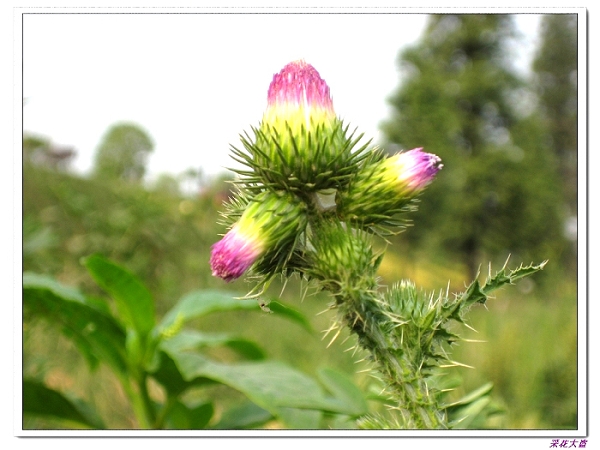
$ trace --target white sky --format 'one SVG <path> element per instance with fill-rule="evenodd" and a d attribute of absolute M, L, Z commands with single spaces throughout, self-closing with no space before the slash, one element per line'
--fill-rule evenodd
<path fill-rule="evenodd" d="M 118 121 L 133 122 L 145 129 L 156 145 L 148 161 L 149 179 L 163 172 L 178 174 L 192 166 L 212 175 L 236 164 L 229 158 L 229 144 L 239 145 L 238 135 L 259 122 L 266 104 L 266 93 L 273 75 L 290 61 L 302 58 L 315 67 L 330 86 L 336 113 L 377 143 L 380 136 L 378 124 L 388 117 L 387 98 L 399 84 L 396 62 L 399 49 L 420 39 L 427 20 L 425 14 L 226 14 L 29 14 L 23 18 L 23 92 L 26 102 L 23 113 L 24 131 L 47 137 L 56 145 L 74 147 L 77 153 L 73 168 L 84 174 L 92 167 L 94 152 L 106 130 Z M 539 15 L 517 15 L 519 29 L 525 32 L 516 63 L 526 69 L 539 22 Z"/>

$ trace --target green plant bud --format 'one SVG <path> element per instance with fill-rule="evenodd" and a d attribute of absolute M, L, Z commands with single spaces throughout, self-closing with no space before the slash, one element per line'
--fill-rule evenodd
<path fill-rule="evenodd" d="M 368 227 L 376 225 L 397 225 L 394 216 L 409 209 L 410 202 L 423 191 L 442 167 L 440 158 L 435 155 L 423 152 L 421 148 L 399 153 L 392 156 L 386 156 L 380 151 L 374 151 L 369 158 L 365 159 L 360 169 L 351 180 L 346 190 L 340 191 L 338 198 L 338 213 L 342 219 L 348 221 Z"/>
<path fill-rule="evenodd" d="M 251 168 L 251 171 L 236 171 L 248 181 L 270 185 L 276 189 L 314 191 L 331 188 L 338 188 L 344 184 L 355 169 L 352 165 L 353 157 L 352 149 L 361 137 L 354 139 L 352 133 L 348 134 L 348 129 L 335 114 L 329 88 L 314 67 L 303 61 L 294 61 L 283 68 L 280 73 L 275 75 L 269 87 L 267 107 L 259 127 L 253 129 L 254 136 L 242 135 L 241 140 L 248 154 L 233 147 L 234 158 Z"/>
<path fill-rule="evenodd" d="M 266 273 L 280 271 L 285 263 L 292 255 L 296 242 L 306 226 L 307 221 L 305 204 L 297 199 L 294 195 L 284 191 L 275 191 L 265 190 L 249 201 L 243 213 L 239 219 L 219 242 L 213 245 L 210 262 L 214 276 L 218 276 L 226 281 L 231 281 L 238 278 L 248 270 L 255 263 L 261 267 L 261 272 Z"/>
<path fill-rule="evenodd" d="M 332 221 L 323 221 L 314 227 L 313 248 L 310 254 L 310 275 L 325 282 L 328 287 L 336 286 L 335 290 L 344 289 L 348 286 L 352 286 L 369 289 L 375 285 L 375 273 L 379 264 L 379 256 L 373 253 L 370 237 L 365 233 L 350 228 L 341 223 Z"/>

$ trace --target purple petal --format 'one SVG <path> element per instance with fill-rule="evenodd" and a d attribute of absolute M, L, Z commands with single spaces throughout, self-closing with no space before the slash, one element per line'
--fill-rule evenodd
<path fill-rule="evenodd" d="M 333 111 L 333 105 L 329 88 L 325 81 L 321 78 L 317 70 L 311 65 L 301 60 L 288 63 L 279 73 L 274 76 L 269 88 L 268 95 L 268 106 L 289 105 L 316 107 Z"/>
<path fill-rule="evenodd" d="M 261 253 L 261 245 L 241 234 L 240 234 L 234 226 L 219 242 L 213 244 L 210 261 L 213 276 L 217 276 L 229 282 L 238 278 L 254 263 Z"/>

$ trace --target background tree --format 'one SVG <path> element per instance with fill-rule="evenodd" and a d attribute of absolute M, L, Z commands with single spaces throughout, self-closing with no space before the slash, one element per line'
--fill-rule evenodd
<path fill-rule="evenodd" d="M 138 126 L 133 124 L 122 123 L 113 125 L 104 136 L 97 150 L 93 172 L 94 176 L 109 179 L 119 179 L 137 182 L 141 181 L 145 173 L 148 154 L 152 152 L 154 145 L 147 133 Z"/>
<path fill-rule="evenodd" d="M 565 206 L 570 216 L 577 217 L 577 15 L 557 14 L 544 16 L 541 23 L 540 44 L 533 63 L 534 83 L 539 100 L 541 112 L 551 138 L 549 145 L 558 157 L 561 178 L 564 185 L 564 198 Z"/>
<path fill-rule="evenodd" d="M 411 243 L 432 248 L 440 248 L 457 253 L 473 276 L 482 261 L 506 258 L 509 253 L 523 260 L 548 258 L 558 251 L 555 244 L 561 240 L 559 214 L 555 199 L 561 194 L 556 185 L 556 163 L 543 138 L 544 130 L 536 116 L 527 114 L 519 105 L 531 96 L 524 83 L 511 70 L 509 49 L 515 34 L 511 15 L 432 15 L 421 42 L 399 54 L 399 66 L 403 76 L 401 85 L 390 99 L 393 110 L 392 117 L 382 125 L 389 151 L 421 147 L 440 156 L 446 167 L 421 201 L 418 212 L 412 216 L 418 226 L 410 230 Z"/>
<path fill-rule="evenodd" d="M 68 171 L 72 162 L 76 155 L 75 149 L 70 147 L 54 145 L 48 138 L 26 134 L 23 137 L 22 147 L 23 151 L 23 160 L 24 164 L 33 164 L 54 170 L 63 171 Z"/>
<path fill-rule="evenodd" d="M 180 183 L 177 177 L 171 174 L 165 173 L 161 173 L 158 177 L 152 184 L 152 190 L 158 192 L 162 193 L 169 196 L 177 197 L 181 195 L 180 188 Z"/>

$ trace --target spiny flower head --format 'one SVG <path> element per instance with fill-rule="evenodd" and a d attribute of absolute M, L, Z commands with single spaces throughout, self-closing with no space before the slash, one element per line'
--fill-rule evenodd
<path fill-rule="evenodd" d="M 284 192 L 264 191 L 248 203 L 242 215 L 221 240 L 212 246 L 210 262 L 213 276 L 217 276 L 229 282 L 238 278 L 257 262 L 271 270 L 275 270 L 279 268 L 276 264 L 286 260 L 287 255 L 293 251 L 293 245 L 306 225 L 305 205 L 291 194 Z"/>
<path fill-rule="evenodd" d="M 247 134 L 241 138 L 247 154 L 234 148 L 236 158 L 253 170 L 238 172 L 251 184 L 292 191 L 315 191 L 332 188 L 336 188 L 345 183 L 353 170 L 351 153 L 353 146 L 360 140 L 346 135 L 347 129 L 335 113 L 329 87 L 313 66 L 301 60 L 289 63 L 278 73 L 274 75 L 267 94 L 267 106 L 259 127 L 254 129 L 254 138 Z"/>
<path fill-rule="evenodd" d="M 375 151 L 366 159 L 361 167 L 349 184 L 348 189 L 340 192 L 337 200 L 338 204 L 338 213 L 343 219 L 369 227 L 380 225 L 402 226 L 402 222 L 393 219 L 393 216 L 410 209 L 409 204 L 431 182 L 442 167 L 441 160 L 438 156 L 423 152 L 421 147 L 405 152 L 401 152 L 389 157 L 380 151 Z"/>

